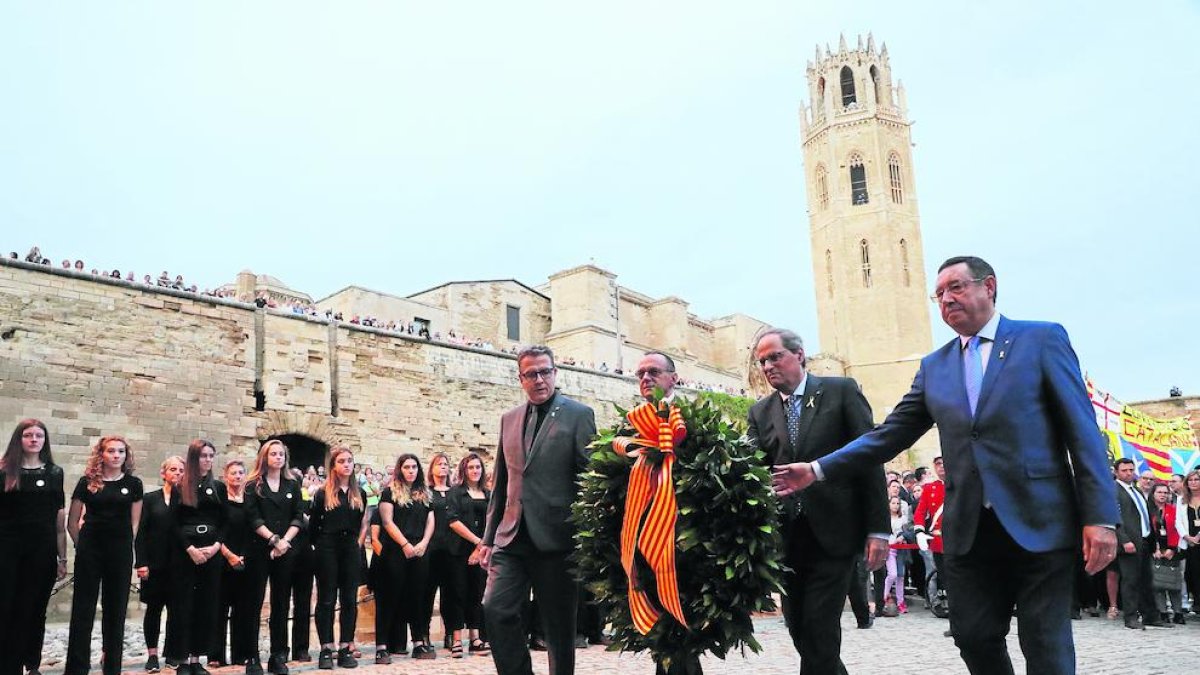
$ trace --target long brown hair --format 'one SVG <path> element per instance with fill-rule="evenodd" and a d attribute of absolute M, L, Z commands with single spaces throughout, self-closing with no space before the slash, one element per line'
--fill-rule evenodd
<path fill-rule="evenodd" d="M 41 428 L 45 436 L 44 444 L 39 454 L 39 458 L 45 466 L 53 464 L 49 433 L 44 423 L 37 419 L 29 418 L 19 422 L 12 435 L 7 448 L 0 462 L 0 466 L 5 472 L 4 492 L 19 490 L 19 479 L 23 456 L 22 438 L 25 431 L 34 426 Z"/>
<path fill-rule="evenodd" d="M 325 509 L 330 511 L 338 506 L 340 501 L 337 479 L 334 475 L 334 467 L 337 457 L 343 454 L 353 454 L 349 447 L 342 445 L 332 447 L 326 462 L 326 473 L 324 489 Z M 352 509 L 361 510 L 365 507 L 363 497 L 358 484 L 356 473 L 352 470 L 351 474 L 348 478 L 347 491 L 349 504 Z"/>
<path fill-rule="evenodd" d="M 394 502 L 401 506 L 406 506 L 414 501 L 418 502 L 427 503 L 430 499 L 424 478 L 424 473 L 419 459 L 415 454 L 406 453 L 399 456 L 394 467 L 392 482 L 390 486 Z M 417 475 L 412 484 L 404 482 L 401 469 L 402 465 L 409 459 L 413 460 L 417 465 Z"/>
<path fill-rule="evenodd" d="M 93 493 L 98 493 L 103 487 L 103 452 L 107 443 L 116 442 L 123 444 L 126 450 L 126 456 L 122 468 L 123 474 L 132 475 L 134 467 L 134 461 L 131 447 L 123 436 L 116 435 L 102 436 L 93 447 L 85 467 L 84 475 L 88 480 L 87 489 Z"/>
<path fill-rule="evenodd" d="M 197 502 L 197 489 L 199 481 L 210 474 L 201 475 L 199 465 L 200 454 L 204 448 L 212 448 L 215 455 L 215 446 L 209 441 L 202 439 L 195 439 L 189 443 L 186 454 L 185 469 L 179 485 L 181 503 L 188 506 L 195 506 Z"/>
<path fill-rule="evenodd" d="M 478 460 L 481 466 L 481 473 L 480 478 L 475 488 L 482 491 L 486 491 L 487 477 L 486 464 L 478 453 L 471 451 L 460 460 L 457 471 L 457 478 L 456 485 L 463 485 L 469 488 L 472 487 L 468 482 L 467 475 L 467 470 L 469 463 L 473 460 Z"/>
<path fill-rule="evenodd" d="M 430 489 L 436 488 L 433 469 L 438 460 L 441 459 L 445 461 L 447 469 L 446 483 L 446 487 L 451 487 L 451 477 L 449 473 L 451 466 L 449 458 L 447 454 L 443 452 L 435 452 L 430 458 L 427 484 Z"/>
<path fill-rule="evenodd" d="M 267 441 L 261 446 L 255 461 L 254 467 L 247 476 L 245 482 L 246 486 L 254 485 L 255 495 L 262 496 L 261 486 L 268 471 L 268 457 L 270 449 L 276 446 L 283 447 L 285 458 L 284 464 L 280 471 L 281 480 L 291 478 L 289 450 L 283 442 L 277 439 L 272 439 Z"/>
<path fill-rule="evenodd" d="M 1188 479 L 1194 476 L 1200 478 L 1200 468 L 1189 471 L 1184 478 L 1184 506 L 1189 505 L 1190 500 L 1200 495 L 1200 493 L 1196 493 L 1189 489 L 1187 483 Z"/>

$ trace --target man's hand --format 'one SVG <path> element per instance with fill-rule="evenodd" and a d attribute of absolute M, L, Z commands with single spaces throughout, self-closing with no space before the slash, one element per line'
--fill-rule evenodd
<path fill-rule="evenodd" d="M 796 492 L 803 490 L 815 482 L 816 477 L 809 463 L 800 462 L 783 465 L 772 466 L 772 486 L 777 496 L 786 497 Z"/>
<path fill-rule="evenodd" d="M 1083 528 L 1082 552 L 1084 557 L 1086 574 L 1091 575 L 1095 574 L 1110 564 L 1115 557 L 1117 540 L 1115 531 L 1106 527 L 1095 525 L 1088 525 Z M 1132 542 L 1126 544 L 1126 551 L 1132 553 L 1134 548 Z"/>
<path fill-rule="evenodd" d="M 1136 546 L 1132 542 L 1128 542 L 1123 545 L 1123 549 L 1124 553 L 1128 554 L 1132 554 L 1136 553 Z M 1085 547 L 1086 545 L 1086 538 L 1085 540 Z"/>
<path fill-rule="evenodd" d="M 478 547 L 478 564 L 485 570 L 490 568 L 492 553 L 492 547 L 481 544 Z"/>
<path fill-rule="evenodd" d="M 868 571 L 874 571 L 880 569 L 886 562 L 889 550 L 888 541 L 877 537 L 868 537 L 865 550 L 865 560 Z"/>

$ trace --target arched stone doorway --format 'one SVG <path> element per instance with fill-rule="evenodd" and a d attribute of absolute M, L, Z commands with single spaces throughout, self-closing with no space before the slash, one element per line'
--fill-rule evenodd
<path fill-rule="evenodd" d="M 322 441 L 303 434 L 277 434 L 271 436 L 266 440 L 279 440 L 287 446 L 289 453 L 289 462 L 292 467 L 305 471 L 310 467 L 320 467 L 324 465 L 329 448 L 329 445 Z"/>

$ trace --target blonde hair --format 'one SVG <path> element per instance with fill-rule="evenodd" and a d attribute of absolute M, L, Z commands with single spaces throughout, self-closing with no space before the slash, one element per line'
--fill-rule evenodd
<path fill-rule="evenodd" d="M 93 493 L 98 493 L 103 487 L 103 454 L 106 444 L 113 442 L 120 442 L 126 448 L 126 456 L 122 468 L 123 473 L 130 476 L 133 472 L 134 466 L 132 450 L 124 437 L 117 435 L 102 436 L 93 447 L 84 471 L 84 475 L 88 480 L 87 489 Z"/>
<path fill-rule="evenodd" d="M 270 449 L 278 446 L 283 449 L 285 460 L 280 472 L 281 479 L 291 479 L 289 450 L 283 442 L 277 439 L 272 439 L 267 441 L 261 446 L 255 461 L 254 467 L 246 477 L 245 485 L 255 484 L 254 490 L 257 495 L 261 496 L 261 480 L 268 472 L 267 462 Z"/>
<path fill-rule="evenodd" d="M 343 454 L 353 454 L 349 447 L 342 445 L 338 445 L 331 448 L 326 464 L 326 475 L 325 484 L 323 488 L 325 501 L 325 510 L 331 510 L 337 507 L 340 502 L 339 492 L 336 479 L 333 472 L 336 459 Z M 364 510 L 364 500 L 353 469 L 347 483 L 347 494 L 349 505 L 356 510 Z"/>

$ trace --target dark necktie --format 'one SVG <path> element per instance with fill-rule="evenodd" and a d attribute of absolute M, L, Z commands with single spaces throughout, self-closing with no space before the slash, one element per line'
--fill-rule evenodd
<path fill-rule="evenodd" d="M 794 452 L 798 450 L 799 433 L 801 412 L 800 403 L 801 396 L 797 393 L 789 397 L 786 403 L 786 410 L 788 434 Z"/>
<path fill-rule="evenodd" d="M 527 458 L 530 452 L 543 418 L 543 412 L 540 406 L 532 406 L 532 410 L 528 414 L 524 430 L 523 441 L 523 447 Z"/>

